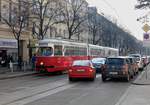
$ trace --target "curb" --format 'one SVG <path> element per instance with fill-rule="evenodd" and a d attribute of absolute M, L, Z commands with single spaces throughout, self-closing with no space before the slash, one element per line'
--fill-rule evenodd
<path fill-rule="evenodd" d="M 35 74 L 39 74 L 36 72 L 31 72 L 33 73 L 20 74 L 16 75 L 18 74 L 14 75 L 12 75 L 4 77 L 0 77 L 0 80 L 2 80 L 14 78 L 21 77 L 30 76 Z"/>

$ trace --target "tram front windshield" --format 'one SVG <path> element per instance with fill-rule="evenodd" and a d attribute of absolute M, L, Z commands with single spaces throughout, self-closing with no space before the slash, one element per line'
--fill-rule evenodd
<path fill-rule="evenodd" d="M 52 48 L 50 47 L 40 47 L 38 50 L 38 55 L 41 56 L 52 56 L 53 52 Z"/>

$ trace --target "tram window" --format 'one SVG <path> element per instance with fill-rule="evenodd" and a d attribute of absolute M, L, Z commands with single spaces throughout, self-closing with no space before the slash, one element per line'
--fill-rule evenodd
<path fill-rule="evenodd" d="M 65 55 L 68 56 L 74 56 L 87 55 L 87 49 L 82 47 L 78 47 L 70 46 L 65 46 Z"/>
<path fill-rule="evenodd" d="M 45 56 L 51 56 L 53 53 L 53 51 L 51 47 L 41 47 L 40 49 L 39 47 L 38 54 L 38 55 Z"/>
<path fill-rule="evenodd" d="M 57 56 L 62 55 L 62 46 L 56 45 L 55 44 L 54 55 Z"/>

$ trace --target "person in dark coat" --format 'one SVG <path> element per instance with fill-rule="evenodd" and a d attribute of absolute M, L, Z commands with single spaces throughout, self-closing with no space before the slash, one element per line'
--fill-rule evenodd
<path fill-rule="evenodd" d="M 4 67 L 8 66 L 7 65 L 7 55 L 3 55 L 5 56 L 2 56 L 1 65 Z"/>
<path fill-rule="evenodd" d="M 21 71 L 22 69 L 22 58 L 23 57 L 19 56 L 18 61 L 18 67 Z"/>
<path fill-rule="evenodd" d="M 31 59 L 32 63 L 32 70 L 36 69 L 35 68 L 36 56 L 36 54 L 34 54 Z"/>
<path fill-rule="evenodd" d="M 8 55 L 7 60 L 7 64 L 9 68 L 10 64 L 9 66 L 10 62 L 12 63 L 13 61 L 13 57 L 10 55 Z"/>

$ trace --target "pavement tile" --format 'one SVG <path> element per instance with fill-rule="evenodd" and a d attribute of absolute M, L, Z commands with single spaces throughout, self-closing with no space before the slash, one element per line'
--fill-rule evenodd
<path fill-rule="evenodd" d="M 148 85 L 142 85 L 144 86 L 138 85 L 132 85 L 132 86 L 128 88 L 128 89 L 118 102 L 116 105 L 150 105 L 150 99 L 149 101 L 150 97 L 150 91 L 149 90 L 150 86 Z"/>

